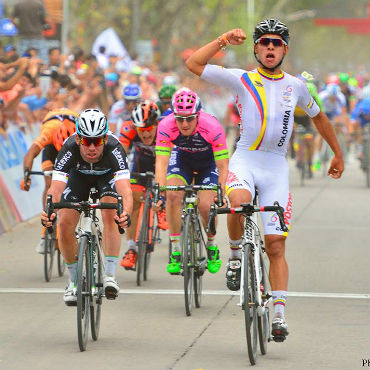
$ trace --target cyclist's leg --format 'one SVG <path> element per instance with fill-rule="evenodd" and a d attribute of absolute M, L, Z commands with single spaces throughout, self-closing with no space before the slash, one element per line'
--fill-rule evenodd
<path fill-rule="evenodd" d="M 229 166 L 229 172 L 226 184 L 226 193 L 229 199 L 231 207 L 237 207 L 241 204 L 251 202 L 254 196 L 255 192 L 254 182 L 252 174 L 249 170 L 248 158 L 248 152 L 239 150 L 237 149 L 231 159 Z M 227 217 L 227 224 L 228 228 L 230 252 L 226 275 L 226 281 L 228 289 L 235 291 L 240 289 L 241 263 L 241 251 L 240 249 L 241 239 L 243 232 L 243 220 L 241 216 L 229 214 Z"/>
<path fill-rule="evenodd" d="M 207 267 L 210 273 L 214 273 L 218 272 L 221 266 L 221 262 L 219 250 L 217 245 L 215 242 L 215 236 L 208 232 L 207 239 L 207 258 L 208 256 Z M 214 191 L 210 191 L 200 191 L 198 194 L 199 200 L 198 205 L 198 209 L 201 215 L 204 228 L 206 228 L 208 221 L 209 214 L 210 208 L 213 202 L 216 195 Z M 195 177 L 195 184 L 200 185 L 216 185 L 218 182 L 218 171 L 214 162 L 209 166 L 207 166 L 201 170 L 197 170 L 197 174 Z"/>
<path fill-rule="evenodd" d="M 287 234 L 281 230 L 279 220 L 276 213 L 261 213 L 263 223 L 265 238 L 265 247 L 270 263 L 270 270 L 269 275 L 273 298 L 274 308 L 274 316 L 272 326 L 272 336 L 278 336 L 285 337 L 288 333 L 284 312 L 286 301 L 286 294 L 288 282 L 288 267 L 285 256 L 285 242 Z M 259 192 L 259 200 L 261 206 L 272 205 L 276 200 L 284 209 L 284 221 L 289 228 L 292 212 L 292 202 L 289 190 L 289 170 L 288 165 L 283 157 L 279 156 L 271 157 L 270 163 L 271 167 L 265 172 L 260 172 L 256 181 Z"/>
<path fill-rule="evenodd" d="M 127 269 L 132 269 L 135 265 L 137 257 L 137 252 L 136 237 L 137 231 L 139 220 L 138 220 L 140 208 L 142 203 L 142 198 L 145 194 L 144 192 L 145 188 L 141 185 L 135 184 L 131 184 L 131 186 L 133 197 L 133 209 L 131 215 L 131 225 L 126 232 L 127 250 L 121 261 L 120 265 Z"/>
<path fill-rule="evenodd" d="M 42 152 L 42 171 L 48 171 L 53 170 L 53 165 L 55 161 L 56 157 L 58 153 L 54 146 L 55 145 L 50 144 L 45 147 Z M 46 206 L 46 196 L 51 184 L 51 176 L 44 176 L 45 185 L 42 198 L 43 210 Z M 42 229 L 42 235 L 40 241 L 36 247 L 36 251 L 42 255 L 45 251 L 45 226 Z"/>
<path fill-rule="evenodd" d="M 181 247 L 180 243 L 181 225 L 181 204 L 183 196 L 183 192 L 167 191 L 166 194 L 166 211 L 169 227 L 172 252 L 170 258 L 170 262 L 167 266 L 167 272 L 176 274 L 180 272 L 181 268 Z M 171 156 L 167 173 L 167 178 L 166 185 L 184 185 L 192 183 L 193 174 L 191 168 L 188 164 L 188 162 L 180 152 L 174 148 L 171 153 Z"/>

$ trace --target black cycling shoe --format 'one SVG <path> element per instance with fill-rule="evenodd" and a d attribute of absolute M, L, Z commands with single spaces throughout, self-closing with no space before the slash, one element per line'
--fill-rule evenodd
<path fill-rule="evenodd" d="M 277 342 L 283 342 L 289 334 L 288 330 L 288 326 L 286 322 L 282 317 L 278 316 L 277 316 L 273 319 L 272 324 L 272 331 L 271 333 L 274 341 Z"/>
<path fill-rule="evenodd" d="M 240 289 L 241 269 L 241 260 L 239 259 L 229 259 L 227 266 L 226 279 L 226 284 L 229 290 L 236 291 Z"/>

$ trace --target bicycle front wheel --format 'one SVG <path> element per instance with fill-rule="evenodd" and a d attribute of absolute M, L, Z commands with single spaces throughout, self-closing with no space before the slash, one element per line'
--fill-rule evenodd
<path fill-rule="evenodd" d="M 90 312 L 91 332 L 92 338 L 95 342 L 98 339 L 100 326 L 101 314 L 102 299 L 104 291 L 103 288 L 103 265 L 102 256 L 98 247 L 95 242 L 93 252 L 91 257 L 92 265 L 92 271 L 93 273 L 92 278 L 92 282 L 94 294 L 91 298 L 90 307 Z"/>
<path fill-rule="evenodd" d="M 53 230 L 50 234 L 48 230 L 45 231 L 45 240 L 44 261 L 44 276 L 47 283 L 51 280 L 53 264 L 55 251 L 56 235 L 56 226 L 55 224 L 52 226 Z"/>
<path fill-rule="evenodd" d="M 206 248 L 202 233 L 201 224 L 199 219 L 196 234 L 198 235 L 194 244 L 194 260 L 195 264 L 194 271 L 194 299 L 196 308 L 199 308 L 201 306 L 202 290 L 202 281 L 204 272 L 206 268 L 207 262 L 206 258 L 203 252 Z"/>
<path fill-rule="evenodd" d="M 146 198 L 140 222 L 140 229 L 138 238 L 137 242 L 138 252 L 136 264 L 137 279 L 137 286 L 140 286 L 142 281 L 144 277 L 145 262 L 145 258 L 146 250 L 148 242 L 148 238 L 149 224 L 148 226 L 149 218 L 149 198 Z"/>
<path fill-rule="evenodd" d="M 269 307 L 265 304 L 268 300 L 268 284 L 269 284 L 268 280 L 267 271 L 265 270 L 265 266 L 262 253 L 260 253 L 260 267 L 261 285 L 260 287 L 262 295 L 262 303 L 265 308 L 263 315 L 258 315 L 258 332 L 261 354 L 264 355 L 267 353 L 267 345 L 270 334 Z"/>
<path fill-rule="evenodd" d="M 184 221 L 182 235 L 182 259 L 183 267 L 184 287 L 185 309 L 186 315 L 190 317 L 193 306 L 194 298 L 194 268 L 193 264 L 194 246 L 194 226 L 191 220 L 191 216 L 186 214 Z"/>
<path fill-rule="evenodd" d="M 89 241 L 87 235 L 80 236 L 79 245 L 77 274 L 77 318 L 78 340 L 80 351 L 85 351 L 87 343 L 89 327 L 90 298 L 91 286 L 90 254 L 89 253 Z"/>
<path fill-rule="evenodd" d="M 245 323 L 246 335 L 249 359 L 251 364 L 255 365 L 256 361 L 257 349 L 257 314 L 256 291 L 256 283 L 254 263 L 252 248 L 251 244 L 246 244 L 244 250 L 244 283 L 243 288 L 244 296 L 244 300 L 243 304 L 244 308 Z"/>

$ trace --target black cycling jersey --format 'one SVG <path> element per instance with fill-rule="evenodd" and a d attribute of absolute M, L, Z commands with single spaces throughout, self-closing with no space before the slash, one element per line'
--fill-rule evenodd
<path fill-rule="evenodd" d="M 96 176 L 103 175 L 109 172 L 113 172 L 115 181 L 122 179 L 129 179 L 129 172 L 126 154 L 118 139 L 110 133 L 108 133 L 106 143 L 105 143 L 101 159 L 95 163 L 89 163 L 84 160 L 81 155 L 79 146 L 76 142 L 75 138 L 76 134 L 69 137 L 62 147 L 57 157 L 54 167 L 53 179 L 67 182 L 69 172 L 74 169 L 83 174 Z"/>

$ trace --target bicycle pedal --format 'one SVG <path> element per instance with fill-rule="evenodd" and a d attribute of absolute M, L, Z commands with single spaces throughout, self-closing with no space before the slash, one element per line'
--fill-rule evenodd
<path fill-rule="evenodd" d="M 106 289 L 105 294 L 106 298 L 109 300 L 115 300 L 117 298 L 118 294 L 114 291 Z"/>
<path fill-rule="evenodd" d="M 70 307 L 74 307 L 72 306 L 76 307 L 77 305 L 77 301 L 71 301 L 69 302 L 64 302 L 66 306 Z"/>
<path fill-rule="evenodd" d="M 276 335 L 272 337 L 273 341 L 278 342 L 284 342 L 286 338 L 286 336 L 282 335 Z"/>

